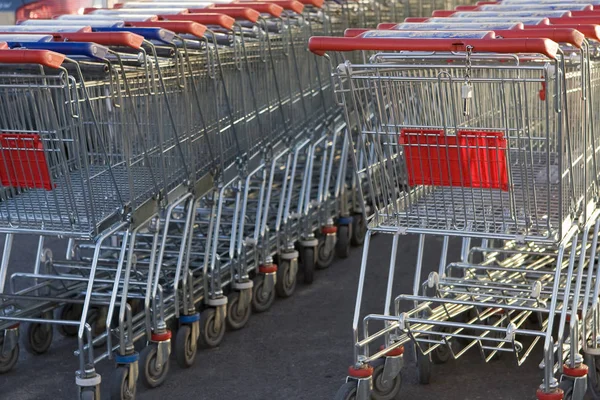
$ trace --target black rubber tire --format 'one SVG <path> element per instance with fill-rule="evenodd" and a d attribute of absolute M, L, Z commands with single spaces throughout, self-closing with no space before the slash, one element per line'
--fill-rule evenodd
<path fill-rule="evenodd" d="M 200 319 L 200 334 L 198 340 L 198 345 L 202 348 L 214 348 L 220 345 L 223 339 L 225 332 L 225 320 L 222 320 L 220 327 L 215 327 L 216 308 L 210 307 L 202 311 Z"/>
<path fill-rule="evenodd" d="M 385 363 L 385 359 L 383 357 L 372 362 L 373 372 L 372 380 L 373 384 L 373 389 L 371 393 L 371 400 L 394 400 L 400 391 L 402 386 L 402 377 L 401 373 L 397 375 L 391 383 L 392 384 L 384 384 L 381 379 Z"/>
<path fill-rule="evenodd" d="M 10 353 L 4 356 L 0 355 L 0 374 L 6 373 L 12 370 L 18 361 L 20 351 L 18 342 Z M 2 348 L 4 339 L 3 337 L 4 333 L 0 331 L 0 349 Z"/>
<path fill-rule="evenodd" d="M 350 229 L 349 225 L 339 225 L 338 228 L 337 234 L 336 251 L 336 255 L 340 258 L 344 259 L 349 257 L 350 253 Z"/>
<path fill-rule="evenodd" d="M 588 388 L 587 392 L 590 397 L 594 400 L 600 400 L 600 356 L 595 356 L 590 354 L 584 353 L 584 362 L 588 367 Z"/>
<path fill-rule="evenodd" d="M 266 311 L 270 309 L 274 301 L 275 297 L 275 288 L 271 289 L 266 296 L 263 292 L 263 288 L 266 277 L 263 276 L 255 280 L 253 288 L 252 301 L 252 308 L 254 312 L 261 313 Z"/>
<path fill-rule="evenodd" d="M 99 400 L 97 399 L 96 399 L 95 392 L 93 389 L 83 389 L 80 394 L 79 399 L 80 397 L 80 400 Z"/>
<path fill-rule="evenodd" d="M 226 319 L 227 323 L 227 327 L 232 330 L 239 330 L 245 327 L 250 317 L 252 308 L 250 303 L 246 304 L 240 312 L 238 305 L 240 301 L 240 292 L 232 292 L 229 296 L 227 307 Z"/>
<path fill-rule="evenodd" d="M 82 305 L 80 304 L 67 303 L 56 311 L 56 319 L 62 320 L 75 321 L 80 320 L 82 311 Z M 73 325 L 58 325 L 57 329 L 59 333 L 63 336 L 68 337 L 73 337 L 77 335 L 78 331 L 78 327 Z"/>
<path fill-rule="evenodd" d="M 336 393 L 333 400 L 356 400 L 357 383 L 354 381 L 349 381 L 344 383 Z"/>
<path fill-rule="evenodd" d="M 38 355 L 46 353 L 49 349 L 52 343 L 53 337 L 53 325 L 41 323 L 33 322 L 32 323 L 21 324 L 21 332 L 25 332 L 22 336 L 22 343 L 27 352 L 34 355 Z"/>
<path fill-rule="evenodd" d="M 135 383 L 133 388 L 133 392 L 130 392 L 129 385 L 129 367 L 121 365 L 116 368 L 110 387 L 110 400 L 134 400 L 136 396 L 137 385 Z"/>
<path fill-rule="evenodd" d="M 431 359 L 434 364 L 444 364 L 448 362 L 451 358 L 451 354 L 450 350 L 444 343 L 435 348 L 431 353 Z M 448 332 L 452 331 L 452 328 L 442 328 L 438 330 L 441 332 Z M 452 346 L 453 342 L 451 340 L 450 345 Z"/>
<path fill-rule="evenodd" d="M 335 257 L 335 245 L 327 253 L 327 246 L 325 245 L 326 241 L 326 235 L 319 242 L 317 249 L 317 263 L 316 265 L 318 269 L 327 269 L 332 264 Z"/>
<path fill-rule="evenodd" d="M 315 264 L 315 248 L 311 247 L 306 247 L 302 249 L 303 255 L 302 253 L 303 277 L 303 282 L 306 284 L 311 284 L 314 282 Z"/>
<path fill-rule="evenodd" d="M 192 339 L 192 327 L 189 325 L 181 325 L 178 330 L 176 336 L 174 350 L 177 364 L 182 368 L 189 368 L 194 364 L 197 353 L 197 342 Z"/>
<path fill-rule="evenodd" d="M 155 362 L 157 354 L 157 344 L 152 343 L 145 347 L 140 354 L 140 377 L 144 385 L 149 388 L 154 388 L 163 384 L 167 377 L 170 365 L 169 358 L 165 359 L 162 367 L 159 371 L 156 368 Z"/>
<path fill-rule="evenodd" d="M 291 274 L 291 267 L 290 260 L 281 259 L 281 260 L 278 266 L 277 276 L 276 283 L 275 287 L 277 295 L 282 298 L 287 298 L 293 295 L 297 284 L 297 278 L 296 274 Z"/>
<path fill-rule="evenodd" d="M 424 355 L 422 353 L 417 347 L 416 350 L 416 360 L 417 364 L 418 380 L 420 384 L 429 384 L 431 376 L 431 366 L 432 364 L 430 354 Z"/>
<path fill-rule="evenodd" d="M 562 380 L 559 384 L 559 388 L 563 390 L 564 393 L 563 400 L 572 400 L 573 398 L 573 381 L 566 379 Z"/>
<path fill-rule="evenodd" d="M 364 242 L 366 234 L 367 227 L 364 219 L 363 214 L 355 214 L 353 217 L 352 226 L 351 241 L 351 245 L 357 247 L 362 246 Z"/>

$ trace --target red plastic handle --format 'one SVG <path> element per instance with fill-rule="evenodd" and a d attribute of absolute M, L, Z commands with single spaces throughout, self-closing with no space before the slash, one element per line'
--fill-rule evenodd
<path fill-rule="evenodd" d="M 0 52 L 0 63 L 9 64 L 36 64 L 52 68 L 59 68 L 65 59 L 65 56 L 61 54 L 46 50 L 10 50 L 2 49 Z"/>
<path fill-rule="evenodd" d="M 107 46 L 121 46 L 136 49 L 140 49 L 144 40 L 142 36 L 128 32 L 102 32 L 82 33 L 76 32 L 78 33 L 59 33 L 58 37 L 69 41 L 80 42 L 92 42 Z"/>
<path fill-rule="evenodd" d="M 473 52 L 506 53 L 510 54 L 521 53 L 531 53 L 542 54 L 550 58 L 555 58 L 559 47 L 557 43 L 549 39 L 534 38 L 518 39 L 412 39 L 368 38 L 312 37 L 309 41 L 309 50 L 318 55 L 322 55 L 329 51 L 408 51 L 435 51 L 450 52 L 465 51 L 467 46 L 471 46 Z"/>
<path fill-rule="evenodd" d="M 208 25 L 219 26 L 225 29 L 232 30 L 235 23 L 235 20 L 231 17 L 222 13 L 209 13 L 197 13 L 181 15 L 166 15 L 160 16 L 162 20 L 171 21 L 183 21 L 196 22 L 201 24 Z"/>
<path fill-rule="evenodd" d="M 576 29 L 566 28 L 549 28 L 545 27 L 543 28 L 524 30 L 495 30 L 496 35 L 501 36 L 504 38 L 545 38 L 550 39 L 558 43 L 565 43 L 570 44 L 580 49 L 585 39 L 585 35 Z"/>
<path fill-rule="evenodd" d="M 185 34 L 194 36 L 198 38 L 202 38 L 207 30 L 206 26 L 196 22 L 188 21 L 169 21 L 147 22 L 131 22 L 129 25 L 133 27 L 152 27 L 161 28 L 169 30 L 178 34 Z"/>
<path fill-rule="evenodd" d="M 283 12 L 283 8 L 274 3 L 270 2 L 244 2 L 243 6 L 242 4 L 238 5 L 240 3 L 228 4 L 215 4 L 209 8 L 215 8 L 219 9 L 224 8 L 250 8 L 262 14 L 268 14 L 276 18 L 280 17 Z M 190 9 L 191 12 L 200 12 L 208 9 Z"/>
<path fill-rule="evenodd" d="M 455 10 L 436 10 L 432 12 L 432 17 L 448 17 L 452 15 L 458 11 Z"/>
<path fill-rule="evenodd" d="M 404 22 L 409 23 L 418 23 L 425 22 L 430 18 L 426 17 L 407 17 L 409 18 L 405 18 Z"/>
<path fill-rule="evenodd" d="M 574 29 L 580 32 L 588 39 L 600 42 L 600 25 L 590 24 L 561 24 L 559 28 L 567 28 Z M 525 26 L 524 29 L 529 30 L 538 30 L 541 28 L 538 26 Z"/>
<path fill-rule="evenodd" d="M 324 0 L 297 0 L 300 2 L 304 5 L 307 6 L 312 6 L 318 8 L 322 8 L 324 3 Z"/>
<path fill-rule="evenodd" d="M 600 21 L 600 10 L 598 9 L 593 9 L 589 10 L 583 10 L 571 11 L 572 16 L 575 17 L 595 17 L 599 19 Z"/>
<path fill-rule="evenodd" d="M 361 28 L 347 28 L 344 32 L 344 37 L 356 37 L 365 32 L 369 31 L 369 29 Z M 379 27 L 376 29 L 380 30 Z"/>
<path fill-rule="evenodd" d="M 300 14 L 304 11 L 304 4 L 299 1 L 293 0 L 275 0 L 270 2 L 279 6 L 288 11 L 291 11 L 295 13 Z"/>
<path fill-rule="evenodd" d="M 233 7 L 226 7 L 211 9 L 199 9 L 197 13 L 194 13 L 190 15 L 199 14 L 223 14 L 235 19 L 240 20 L 245 20 L 250 22 L 255 23 L 259 20 L 260 16 L 259 12 L 250 8 L 238 7 Z M 188 15 L 183 15 L 181 16 L 185 17 Z M 164 19 L 170 19 L 169 17 Z"/>
<path fill-rule="evenodd" d="M 377 25 L 377 29 L 380 30 L 389 30 L 396 26 L 398 24 L 394 23 L 381 23 Z"/>
<path fill-rule="evenodd" d="M 455 9 L 455 11 L 471 11 L 476 10 L 478 9 L 478 5 L 473 6 L 463 5 L 461 6 L 457 6 Z"/>
<path fill-rule="evenodd" d="M 559 18 L 548 18 L 551 24 L 561 25 L 566 24 L 596 24 L 600 22 L 600 17 L 563 17 Z"/>

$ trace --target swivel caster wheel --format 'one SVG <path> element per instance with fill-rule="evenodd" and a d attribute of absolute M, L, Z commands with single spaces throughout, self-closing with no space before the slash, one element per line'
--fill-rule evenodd
<path fill-rule="evenodd" d="M 199 347 L 208 348 L 214 348 L 220 345 L 223 339 L 225 332 L 225 319 L 220 317 L 220 323 L 217 319 L 217 310 L 213 306 L 202 311 L 200 319 L 200 334 L 198 340 Z"/>
<path fill-rule="evenodd" d="M 371 365 L 374 369 L 372 378 L 373 384 L 373 388 L 371 394 L 371 400 L 394 400 L 400 391 L 402 386 L 402 376 L 400 373 L 391 380 L 384 381 L 383 374 L 385 362 L 383 357 L 372 362 Z"/>
<path fill-rule="evenodd" d="M 22 342 L 25 348 L 30 354 L 37 355 L 43 354 L 47 352 L 52 344 L 53 336 L 53 330 L 52 325 L 38 322 L 33 322 L 31 323 L 23 324 L 21 330 L 25 334 L 21 336 L 22 338 Z M 44 317 L 50 319 L 47 315 Z"/>
<path fill-rule="evenodd" d="M 121 365 L 116 368 L 110 390 L 110 396 L 111 400 L 134 400 L 136 396 L 136 382 L 130 385 L 129 367 Z"/>
<path fill-rule="evenodd" d="M 96 390 L 94 389 L 90 389 L 86 388 L 82 390 L 81 391 L 79 397 L 80 400 L 99 400 L 99 399 L 96 395 Z"/>
<path fill-rule="evenodd" d="M 334 400 L 356 400 L 357 385 L 356 381 L 349 381 L 344 383 L 336 393 Z"/>
<path fill-rule="evenodd" d="M 431 376 L 431 365 L 432 363 L 430 354 L 425 355 L 416 347 L 416 360 L 417 364 L 418 380 L 420 384 L 429 384 Z"/>
<path fill-rule="evenodd" d="M 352 224 L 351 241 L 351 245 L 357 247 L 361 246 L 364 242 L 366 234 L 367 228 L 363 215 L 364 214 L 354 214 Z"/>
<path fill-rule="evenodd" d="M 197 354 L 197 341 L 192 333 L 192 327 L 189 325 L 181 325 L 178 330 L 176 336 L 174 348 L 177 364 L 182 368 L 188 368 L 193 365 Z"/>
<path fill-rule="evenodd" d="M 279 263 L 277 274 L 277 278 L 275 288 L 276 292 L 279 297 L 286 298 L 290 297 L 294 292 L 296 287 L 297 281 L 296 271 L 292 267 L 292 263 L 297 263 L 297 260 L 293 260 L 281 259 Z"/>
<path fill-rule="evenodd" d="M 559 385 L 559 389 L 562 389 L 563 393 L 563 397 L 562 400 L 573 400 L 574 388 L 574 382 L 568 379 L 565 379 L 561 381 Z"/>
<path fill-rule="evenodd" d="M 584 362 L 588 367 L 588 388 L 587 392 L 593 400 L 600 400 L 600 356 L 584 353 Z"/>
<path fill-rule="evenodd" d="M 268 277 L 264 276 L 257 278 L 253 287 L 252 300 L 252 308 L 254 312 L 261 313 L 266 311 L 270 309 L 274 301 L 275 297 L 275 286 L 270 282 L 270 290 L 265 291 L 264 288 L 266 279 L 273 279 Z"/>
<path fill-rule="evenodd" d="M 80 320 L 83 307 L 79 304 L 67 303 L 56 311 L 56 316 L 58 320 L 76 321 Z M 73 337 L 77 335 L 78 331 L 78 327 L 74 325 L 58 325 L 58 331 L 62 336 L 69 337 Z"/>
<path fill-rule="evenodd" d="M 338 257 L 344 259 L 349 257 L 350 251 L 350 239 L 351 241 L 350 234 L 351 236 L 350 229 L 350 225 L 338 225 L 336 248 L 336 253 Z"/>
<path fill-rule="evenodd" d="M 20 351 L 18 342 L 14 347 L 11 351 L 6 354 L 2 354 L 1 351 L 3 346 L 4 340 L 3 332 L 0 331 L 0 374 L 6 373 L 13 369 L 16 364 L 18 360 Z"/>
<path fill-rule="evenodd" d="M 304 247 L 302 250 L 302 261 L 304 276 L 304 284 L 312 284 L 314 280 L 315 264 L 315 247 Z"/>
<path fill-rule="evenodd" d="M 166 379 L 169 369 L 170 364 L 168 356 L 164 359 L 161 365 L 158 364 L 158 343 L 151 343 L 145 348 L 144 348 L 140 354 L 141 380 L 144 385 L 149 388 L 154 388 L 163 384 Z"/>
<path fill-rule="evenodd" d="M 451 352 L 447 345 L 443 344 L 435 348 L 431 353 L 431 359 L 434 364 L 444 364 L 450 360 L 451 356 Z M 443 327 L 437 331 L 444 332 L 451 332 L 452 328 Z M 451 347 L 453 342 L 450 342 Z"/>
<path fill-rule="evenodd" d="M 319 242 L 317 249 L 317 269 L 325 269 L 329 267 L 333 262 L 335 255 L 335 246 L 331 245 L 327 243 L 327 238 L 323 237 Z"/>
<path fill-rule="evenodd" d="M 229 295 L 229 300 L 227 306 L 227 312 L 226 317 L 227 325 L 230 329 L 235 330 L 239 330 L 245 327 L 250 317 L 251 313 L 251 301 L 245 303 L 247 304 L 242 304 L 243 300 L 242 301 L 243 297 L 240 292 L 235 292 Z"/>

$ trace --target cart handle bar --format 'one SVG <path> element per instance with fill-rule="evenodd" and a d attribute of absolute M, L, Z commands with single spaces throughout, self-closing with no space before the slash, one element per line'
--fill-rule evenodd
<path fill-rule="evenodd" d="M 224 8 L 212 9 L 198 9 L 197 12 L 188 14 L 164 15 L 159 15 L 159 19 L 186 21 L 184 20 L 201 22 L 191 18 L 197 15 L 224 14 L 236 20 L 243 20 L 255 23 L 259 20 L 260 16 L 259 12 L 250 8 L 236 7 L 222 7 Z"/>
<path fill-rule="evenodd" d="M 196 9 L 190 9 L 191 13 L 206 11 L 213 9 L 220 9 L 224 8 L 229 9 L 240 9 L 249 8 L 254 10 L 262 14 L 268 14 L 275 18 L 279 18 L 283 12 L 283 8 L 275 4 L 271 3 L 248 2 L 243 4 L 230 3 L 216 4 L 212 5 L 210 8 Z"/>
<path fill-rule="evenodd" d="M 324 0 L 264 0 L 262 1 L 268 2 L 272 2 L 281 6 L 286 9 L 288 9 L 288 7 L 282 4 L 285 3 L 296 3 L 298 2 L 305 6 L 310 6 L 318 8 L 322 8 L 324 3 Z M 256 0 L 238 0 L 239 2 L 254 1 Z M 289 9 L 293 9 L 291 7 L 291 5 Z M 298 7 L 294 5 L 293 7 Z"/>
<path fill-rule="evenodd" d="M 385 38 L 355 38 L 333 37 L 311 37 L 309 41 L 309 50 L 318 55 L 323 55 L 328 51 L 337 51 L 341 52 L 352 51 L 428 51 L 455 52 L 465 52 L 469 46 L 473 52 L 503 53 L 513 54 L 518 53 L 534 53 L 544 55 L 554 60 L 560 47 L 557 43 L 549 39 L 534 38 L 516 39 L 413 39 L 403 38 L 399 39 Z"/>
<path fill-rule="evenodd" d="M 205 25 L 191 21 L 166 21 L 148 22 L 142 21 L 140 22 L 129 22 L 128 25 L 133 27 L 148 28 L 154 27 L 169 30 L 177 34 L 185 34 L 194 36 L 198 38 L 203 38 L 207 28 Z M 212 25 L 222 25 L 219 23 L 215 23 Z M 219 18 L 215 18 L 215 22 L 219 20 Z"/>
<path fill-rule="evenodd" d="M 295 12 L 293 13 L 301 14 L 304 10 L 304 5 L 302 2 L 295 0 L 269 0 L 257 2 L 256 0 L 239 0 L 238 3 L 247 4 L 265 4 L 263 3 L 273 4 L 278 6 L 285 10 Z M 255 8 L 253 5 L 249 7 Z"/>
<path fill-rule="evenodd" d="M 592 24 L 559 24 L 560 28 L 567 28 L 574 29 L 580 32 L 584 35 L 586 39 L 589 39 L 600 42 L 600 25 Z M 546 27 L 542 28 L 535 26 L 525 26 L 524 29 L 527 30 L 532 30 L 545 29 Z M 548 38 L 552 39 L 551 37 Z"/>
<path fill-rule="evenodd" d="M 61 33 L 55 34 L 55 39 L 62 39 L 73 42 L 91 42 L 106 46 L 117 46 L 128 47 L 134 49 L 140 49 L 143 43 L 144 39 L 142 36 L 129 32 L 102 32 L 82 33 L 76 32 L 78 33 Z"/>
<path fill-rule="evenodd" d="M 576 29 L 564 28 L 562 26 L 559 28 L 542 28 L 526 30 L 492 30 L 496 35 L 498 37 L 508 38 L 512 39 L 519 38 L 523 39 L 528 38 L 545 38 L 550 39 L 558 43 L 564 43 L 572 45 L 580 49 L 585 39 L 584 34 Z M 349 28 L 344 31 L 344 37 L 362 37 L 361 35 L 370 30 L 369 29 Z M 436 32 L 433 25 L 431 32 Z M 402 30 L 397 31 L 402 33 Z M 418 31 L 421 32 L 428 32 L 426 31 Z"/>
<path fill-rule="evenodd" d="M 232 30 L 234 26 L 235 22 L 234 18 L 224 13 L 219 13 L 215 12 L 203 13 L 199 13 L 180 15 L 163 15 L 161 19 L 168 21 L 182 21 L 195 22 L 206 25 L 219 26 L 223 28 L 228 30 Z"/>
<path fill-rule="evenodd" d="M 0 64 L 36 64 L 51 68 L 59 68 L 62 64 L 66 57 L 65 55 L 46 50 L 14 50 L 0 49 Z"/>

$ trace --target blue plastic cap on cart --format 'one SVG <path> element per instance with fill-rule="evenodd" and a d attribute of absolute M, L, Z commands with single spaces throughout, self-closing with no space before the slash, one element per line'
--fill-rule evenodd
<path fill-rule="evenodd" d="M 154 42 L 159 42 L 168 44 L 172 44 L 175 38 L 176 34 L 173 32 L 165 29 L 159 28 L 147 28 L 125 27 L 119 28 L 104 28 L 92 29 L 96 32 L 130 32 L 144 37 L 146 40 Z"/>
<path fill-rule="evenodd" d="M 139 359 L 139 353 L 135 352 L 133 354 L 127 355 L 121 355 L 117 353 L 115 356 L 115 362 L 118 364 L 131 364 L 138 361 Z"/>
<path fill-rule="evenodd" d="M 353 217 L 349 216 L 344 216 L 346 217 L 338 217 L 337 222 L 337 226 L 341 225 L 345 226 L 346 225 L 350 225 L 353 221 Z"/>
<path fill-rule="evenodd" d="M 105 60 L 109 53 L 109 49 L 107 47 L 99 45 L 95 43 L 75 42 L 50 42 L 46 43 L 42 42 L 8 42 L 8 46 L 11 48 L 23 48 L 35 50 L 47 50 L 59 53 L 71 58 L 84 58 Z"/>
<path fill-rule="evenodd" d="M 15 33 L 17 34 L 0 34 L 0 42 L 5 42 L 9 43 L 14 42 L 52 42 L 54 38 L 50 35 L 21 34 Z"/>
<path fill-rule="evenodd" d="M 196 322 L 200 320 L 200 314 L 198 313 L 191 315 L 181 315 L 179 319 L 180 323 L 186 324 L 190 324 Z"/>
<path fill-rule="evenodd" d="M 19 25 L 26 26 L 45 26 L 54 25 L 58 29 L 63 26 L 67 27 L 72 26 L 82 26 L 82 25 L 94 27 L 123 27 L 125 24 L 123 20 L 114 19 L 110 20 L 109 19 L 101 20 L 61 20 L 43 20 L 29 19 L 31 20 L 22 21 Z"/>

